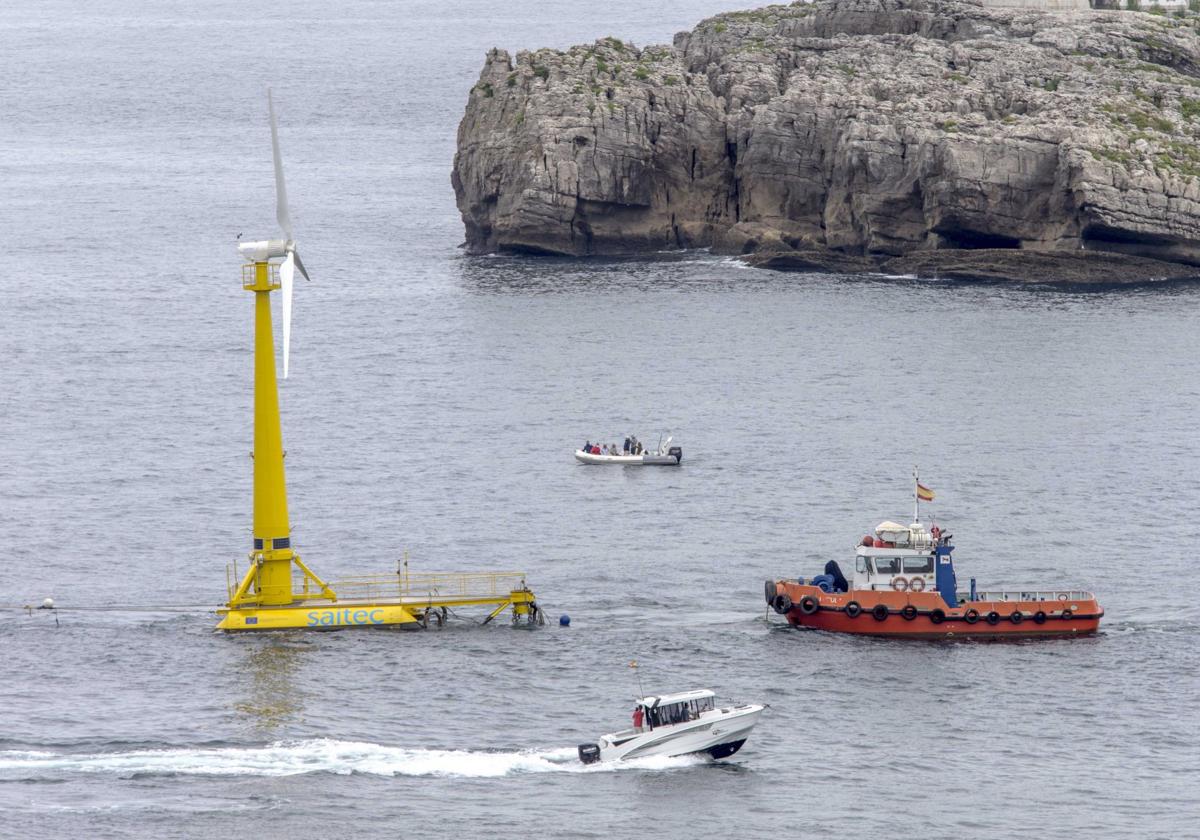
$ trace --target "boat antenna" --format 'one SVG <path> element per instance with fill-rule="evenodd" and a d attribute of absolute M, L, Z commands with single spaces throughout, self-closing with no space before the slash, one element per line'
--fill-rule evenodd
<path fill-rule="evenodd" d="M 918 467 L 914 464 L 913 471 L 913 477 L 914 485 L 913 489 L 914 497 L 914 511 L 913 524 L 920 524 L 919 511 L 919 474 Z"/>

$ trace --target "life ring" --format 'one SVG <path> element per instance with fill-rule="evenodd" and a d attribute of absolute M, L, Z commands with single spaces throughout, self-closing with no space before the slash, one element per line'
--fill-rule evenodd
<path fill-rule="evenodd" d="M 946 616 L 945 612 L 939 608 L 934 608 L 929 614 L 929 620 L 934 624 L 940 624 L 945 620 Z"/>
<path fill-rule="evenodd" d="M 909 587 L 909 581 L 905 578 L 901 576 L 897 576 L 892 579 L 891 584 L 891 588 L 896 591 L 902 592 L 907 590 Z"/>
<path fill-rule="evenodd" d="M 1036 624 L 1041 625 L 1045 623 L 1047 619 L 1046 612 L 1038 610 L 1033 616 L 1033 620 Z"/>
<path fill-rule="evenodd" d="M 987 623 L 994 626 L 998 624 L 1000 620 L 1000 616 L 998 612 L 994 611 L 991 611 L 987 614 L 986 619 Z"/>
<path fill-rule="evenodd" d="M 793 605 L 787 593 L 780 593 L 773 598 L 772 607 L 777 614 L 783 615 L 787 613 L 792 609 Z"/>
<path fill-rule="evenodd" d="M 979 611 L 973 608 L 969 608 L 964 614 L 963 619 L 969 624 L 975 624 L 979 618 Z"/>
<path fill-rule="evenodd" d="M 1073 614 L 1071 610 L 1068 608 L 1062 611 L 1061 616 L 1062 619 L 1067 620 L 1071 619 Z"/>
<path fill-rule="evenodd" d="M 1068 601 L 1068 597 L 1066 593 L 1060 593 L 1058 596 L 1058 600 L 1062 602 Z"/>
<path fill-rule="evenodd" d="M 844 609 L 846 616 L 852 619 L 856 618 L 861 614 L 862 610 L 861 605 L 856 601 L 852 601 L 847 603 Z"/>
<path fill-rule="evenodd" d="M 888 607 L 884 604 L 877 604 L 872 610 L 872 615 L 877 621 L 882 622 L 888 618 L 889 614 Z"/>
<path fill-rule="evenodd" d="M 1024 615 L 1019 609 L 1010 614 L 1009 618 L 1012 624 L 1017 625 L 1021 624 L 1024 619 Z"/>
<path fill-rule="evenodd" d="M 915 619 L 918 615 L 918 611 L 916 607 L 910 604 L 904 607 L 900 612 L 901 616 L 906 620 L 911 621 Z"/>
<path fill-rule="evenodd" d="M 801 612 L 805 615 L 814 615 L 820 608 L 820 601 L 814 596 L 808 595 L 801 599 L 799 604 Z"/>
<path fill-rule="evenodd" d="M 925 578 L 913 576 L 909 582 L 909 589 L 914 592 L 921 592 L 925 590 L 926 586 Z"/>

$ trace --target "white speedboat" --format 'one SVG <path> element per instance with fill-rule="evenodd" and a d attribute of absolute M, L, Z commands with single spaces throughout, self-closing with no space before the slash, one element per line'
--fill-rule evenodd
<path fill-rule="evenodd" d="M 579 759 L 585 764 L 653 756 L 670 757 L 704 753 L 715 759 L 726 758 L 741 749 L 765 707 L 755 704 L 717 706 L 714 693 L 708 689 L 644 698 L 635 705 L 634 721 L 640 725 L 623 731 L 604 735 L 595 743 L 580 744 L 578 748 Z"/>
<path fill-rule="evenodd" d="M 652 465 L 679 465 L 682 460 L 682 451 L 681 447 L 671 445 L 673 438 L 668 438 L 659 447 L 657 451 L 648 451 L 641 454 L 597 454 L 581 450 L 576 450 L 574 455 L 577 460 L 586 464 Z"/>

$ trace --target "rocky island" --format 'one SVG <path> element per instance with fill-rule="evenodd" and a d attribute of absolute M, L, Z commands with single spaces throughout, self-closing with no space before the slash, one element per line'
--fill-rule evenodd
<path fill-rule="evenodd" d="M 718 15 L 675 37 L 673 45 L 638 47 L 610 38 L 562 51 L 490 52 L 461 121 L 452 179 L 470 251 L 573 255 L 617 255 L 706 246 L 765 267 L 811 271 L 872 271 L 952 278 L 1123 282 L 1200 276 L 1200 41 L 1191 21 L 1126 11 L 1043 11 L 959 0 L 819 0 Z"/>

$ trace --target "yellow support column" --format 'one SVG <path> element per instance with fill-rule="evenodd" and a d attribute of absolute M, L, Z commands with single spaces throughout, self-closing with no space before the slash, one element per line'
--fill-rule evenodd
<path fill-rule="evenodd" d="M 293 603 L 292 578 L 292 561 L 294 554 L 290 539 L 277 381 L 269 292 L 280 287 L 275 267 L 266 261 L 253 264 L 253 284 L 243 284 L 255 294 L 255 349 L 253 505 L 253 550 L 250 561 L 257 566 L 255 588 L 260 605 L 284 605 Z"/>

